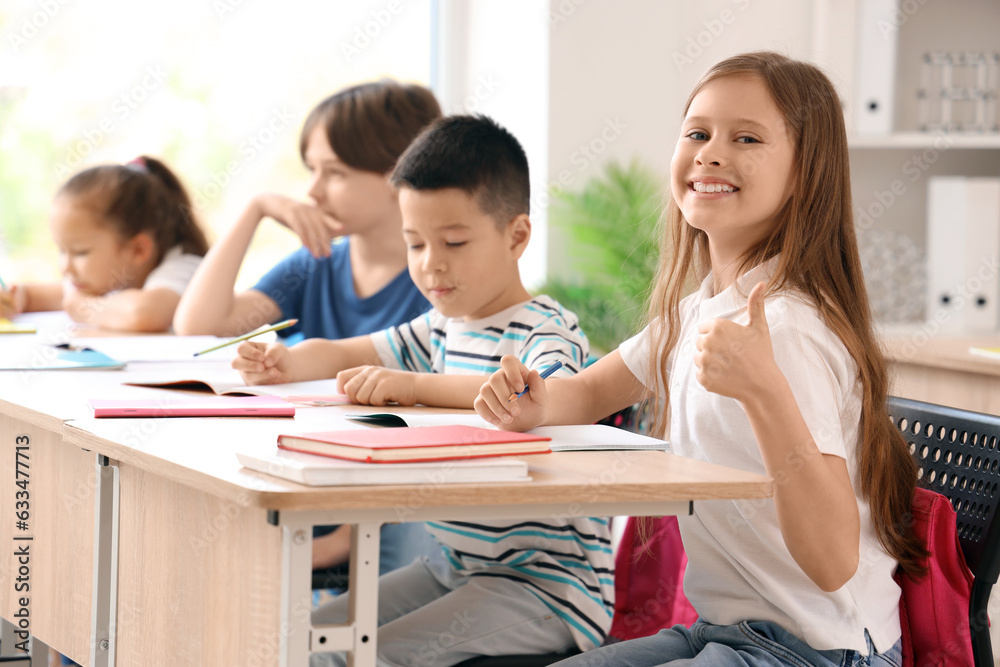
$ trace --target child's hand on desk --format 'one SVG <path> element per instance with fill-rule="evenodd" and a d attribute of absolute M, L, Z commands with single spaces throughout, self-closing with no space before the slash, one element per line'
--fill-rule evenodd
<path fill-rule="evenodd" d="M 70 280 L 64 280 L 62 292 L 62 308 L 74 322 L 86 324 L 93 324 L 101 307 L 100 295 L 76 288 Z"/>
<path fill-rule="evenodd" d="M 269 344 L 245 341 L 237 347 L 237 356 L 233 359 L 231 366 L 238 371 L 247 385 L 276 384 L 291 382 L 290 374 L 291 356 L 289 349 L 280 343 L 273 343 Z"/>
<path fill-rule="evenodd" d="M 545 382 L 537 371 L 530 370 L 512 355 L 504 355 L 501 360 L 501 369 L 492 374 L 485 384 L 481 387 L 479 396 L 474 400 L 474 406 L 478 414 L 487 421 L 504 430 L 525 431 L 544 423 L 548 398 Z M 531 390 L 519 398 L 512 398 L 526 388 Z"/>
<path fill-rule="evenodd" d="M 765 315 L 764 300 L 765 282 L 756 284 L 748 297 L 748 322 L 745 326 L 725 319 L 715 319 L 699 324 L 699 336 L 694 362 L 698 369 L 697 380 L 709 391 L 742 401 L 759 395 L 762 388 L 774 386 L 775 373 L 781 374 L 775 362 L 768 325 Z"/>
<path fill-rule="evenodd" d="M 375 366 L 359 366 L 341 371 L 337 375 L 339 391 L 345 394 L 355 403 L 381 406 L 392 402 L 406 406 L 416 405 L 416 373 Z"/>
<path fill-rule="evenodd" d="M 9 290 L 0 290 L 0 317 L 10 319 L 24 312 L 27 307 L 28 293 L 24 288 L 20 288 L 16 285 L 12 285 Z"/>

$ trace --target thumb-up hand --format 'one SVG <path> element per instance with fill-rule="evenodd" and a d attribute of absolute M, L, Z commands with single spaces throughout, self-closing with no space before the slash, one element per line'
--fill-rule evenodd
<path fill-rule="evenodd" d="M 765 282 L 756 283 L 748 298 L 748 322 L 745 326 L 725 319 L 715 319 L 701 323 L 694 362 L 698 370 L 697 379 L 709 391 L 740 400 L 752 397 L 759 387 L 772 383 L 775 372 L 779 372 L 774 357 L 764 305 Z"/>

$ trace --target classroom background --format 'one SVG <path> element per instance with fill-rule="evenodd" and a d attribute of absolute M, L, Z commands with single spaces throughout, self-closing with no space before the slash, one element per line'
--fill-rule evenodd
<path fill-rule="evenodd" d="M 7 0 L 0 5 L 0 274 L 9 281 L 57 280 L 57 260 L 45 222 L 54 191 L 73 171 L 102 162 L 124 162 L 140 154 L 161 155 L 182 174 L 211 237 L 232 223 L 250 197 L 264 189 L 304 198 L 308 175 L 298 155 L 298 132 L 311 103 L 346 85 L 383 76 L 430 85 L 447 112 L 488 113 L 525 144 L 532 171 L 534 235 L 521 267 L 529 287 L 553 281 L 639 293 L 651 227 L 642 225 L 656 218 L 661 187 L 629 189 L 633 163 L 664 184 L 687 92 L 710 65 L 736 52 L 770 49 L 822 65 L 841 92 L 850 138 L 856 222 L 874 306 L 887 331 L 900 394 L 1000 414 L 1000 362 L 958 363 L 969 348 L 965 338 L 944 350 L 935 340 L 943 333 L 997 345 L 1000 326 L 1000 202 L 975 221 L 950 199 L 946 219 L 937 215 L 934 193 L 949 182 L 960 198 L 966 179 L 979 179 L 1000 194 L 1000 133 L 997 126 L 999 4 L 991 0 L 449 0 L 179 0 L 169 3 L 137 3 L 126 0 Z M 622 225 L 617 256 L 601 255 L 559 207 L 595 182 L 615 182 L 614 165 L 622 165 L 616 202 L 640 200 L 627 224 L 604 219 L 603 235 Z M 275 224 L 260 227 L 236 287 L 244 288 L 297 245 L 297 239 Z M 981 253 L 969 262 L 967 248 L 937 244 L 941 229 L 961 229 Z M 968 312 L 944 307 L 939 284 L 968 290 Z M 633 273 L 613 270 L 621 254 L 639 262 Z M 598 312 L 588 330 L 623 314 Z M 963 264 L 965 272 L 940 274 L 945 265 Z M 638 314 L 633 300 L 624 315 Z M 605 350 L 621 332 L 611 331 Z"/>

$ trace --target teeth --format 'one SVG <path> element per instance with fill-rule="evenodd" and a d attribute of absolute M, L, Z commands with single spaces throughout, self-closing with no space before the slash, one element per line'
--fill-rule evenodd
<path fill-rule="evenodd" d="M 735 192 L 736 188 L 729 185 L 718 183 L 711 183 L 693 182 L 693 188 L 697 191 L 703 193 L 730 192 Z"/>

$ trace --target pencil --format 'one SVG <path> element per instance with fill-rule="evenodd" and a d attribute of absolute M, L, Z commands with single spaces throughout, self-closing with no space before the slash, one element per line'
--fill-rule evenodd
<path fill-rule="evenodd" d="M 273 325 L 265 325 L 246 334 L 210 348 L 194 353 L 193 357 L 211 352 L 222 348 L 257 336 L 271 331 L 275 331 L 287 328 L 295 325 L 299 321 L 296 319 L 289 319 Z"/>
<path fill-rule="evenodd" d="M 3 280 L 1 276 L 0 278 L 0 288 L 4 291 L 8 291 L 8 288 L 6 284 Z"/>
<path fill-rule="evenodd" d="M 544 379 L 548 378 L 563 365 L 561 361 L 557 361 L 540 373 L 540 377 Z M 524 390 L 519 393 L 515 392 L 510 395 L 507 402 L 511 402 L 522 396 L 529 391 L 527 385 Z"/>

